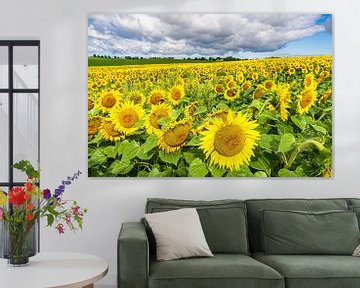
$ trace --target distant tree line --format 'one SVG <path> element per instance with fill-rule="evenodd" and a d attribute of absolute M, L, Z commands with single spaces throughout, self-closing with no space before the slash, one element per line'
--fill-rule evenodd
<path fill-rule="evenodd" d="M 92 58 L 98 58 L 117 59 L 137 60 L 142 59 L 167 59 L 174 60 L 175 58 L 173 57 L 151 57 L 127 56 L 119 57 L 121 56 L 101 55 L 94 54 L 93 53 Z M 203 61 L 235 61 L 242 60 L 241 58 L 237 58 L 232 56 L 222 57 L 206 57 L 202 56 L 204 57 L 196 57 L 190 58 L 192 57 L 186 57 L 180 59 L 184 60 L 188 60 Z M 178 59 L 179 59 L 181 58 L 176 58 Z"/>

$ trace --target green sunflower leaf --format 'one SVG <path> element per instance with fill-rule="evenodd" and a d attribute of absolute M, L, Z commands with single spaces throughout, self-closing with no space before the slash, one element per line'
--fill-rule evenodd
<path fill-rule="evenodd" d="M 267 175 L 270 175 L 271 170 L 271 166 L 269 161 L 265 158 L 263 157 L 259 157 L 255 160 L 250 162 L 250 167 L 254 168 L 254 169 L 266 172 Z"/>
<path fill-rule="evenodd" d="M 189 176 L 192 177 L 203 177 L 207 175 L 209 171 L 208 170 L 205 163 L 199 158 L 197 158 L 193 160 L 189 167 Z"/>
<path fill-rule="evenodd" d="M 123 140 L 118 150 L 119 154 L 122 154 L 122 160 L 128 160 L 132 159 L 136 156 L 138 152 L 140 147 L 138 143 L 135 141 L 130 142 L 127 140 Z"/>
<path fill-rule="evenodd" d="M 91 156 L 88 164 L 89 168 L 94 166 L 97 165 L 104 163 L 107 159 L 107 157 L 102 150 L 103 149 L 96 149 Z"/>
<path fill-rule="evenodd" d="M 155 135 L 150 135 L 146 140 L 144 144 L 143 145 L 144 153 L 147 153 L 155 147 L 157 146 L 158 137 Z"/>
<path fill-rule="evenodd" d="M 208 168 L 210 172 L 213 177 L 221 177 L 225 174 L 226 170 L 224 168 L 220 168 L 213 165 L 209 165 Z"/>
<path fill-rule="evenodd" d="M 318 132 L 326 135 L 327 134 L 327 130 L 324 128 L 320 126 L 312 124 L 310 124 L 313 129 Z"/>
<path fill-rule="evenodd" d="M 256 172 L 255 172 L 253 176 L 256 177 L 268 177 L 266 173 L 263 171 L 258 171 Z"/>
<path fill-rule="evenodd" d="M 205 106 L 201 106 L 197 107 L 197 108 L 193 115 L 194 116 L 205 113 L 206 111 L 207 113 L 207 107 Z"/>
<path fill-rule="evenodd" d="M 166 163 L 171 163 L 169 164 L 177 165 L 178 162 L 181 156 L 181 151 L 179 150 L 173 153 L 166 153 L 162 151 L 159 152 L 159 156 L 162 161 Z"/>
<path fill-rule="evenodd" d="M 245 165 L 243 165 L 236 171 L 232 171 L 228 172 L 226 176 L 229 177 L 253 177 L 253 174 L 250 169 L 249 166 Z"/>
<path fill-rule="evenodd" d="M 186 145 L 189 146 L 199 146 L 200 144 L 201 137 L 199 136 L 193 136 L 190 140 Z"/>
<path fill-rule="evenodd" d="M 283 134 L 280 139 L 279 147 L 278 148 L 278 152 L 286 153 L 287 152 L 291 150 L 296 141 L 295 137 L 291 134 Z"/>
<path fill-rule="evenodd" d="M 277 135 L 266 134 L 262 134 L 260 140 L 259 138 L 258 145 L 262 148 L 275 152 L 277 151 L 279 140 L 279 136 Z"/>
<path fill-rule="evenodd" d="M 127 160 L 116 160 L 111 164 L 110 168 L 110 172 L 114 175 L 125 174 L 131 171 L 134 165 L 134 162 L 132 163 L 131 164 L 129 159 L 125 159 Z"/>
<path fill-rule="evenodd" d="M 110 158 L 115 158 L 117 154 L 117 152 L 115 148 L 115 146 L 108 146 L 104 148 L 103 149 L 104 154 Z"/>

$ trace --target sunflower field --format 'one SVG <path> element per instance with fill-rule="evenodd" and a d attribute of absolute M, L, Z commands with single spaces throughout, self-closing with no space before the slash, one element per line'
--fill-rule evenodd
<path fill-rule="evenodd" d="M 88 172 L 90 177 L 310 177 L 332 177 L 332 56 L 309 56 L 307 57 L 278 58 L 200 63 L 137 65 L 88 67 Z"/>

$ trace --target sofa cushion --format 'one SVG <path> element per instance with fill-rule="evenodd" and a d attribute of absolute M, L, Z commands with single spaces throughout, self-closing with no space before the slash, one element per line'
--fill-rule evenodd
<path fill-rule="evenodd" d="M 340 210 L 348 210 L 347 199 L 255 199 L 253 200 L 246 200 L 246 204 L 247 208 L 249 229 L 250 240 L 252 251 L 262 251 L 261 239 L 260 226 L 261 220 L 261 216 L 260 211 L 266 209 L 290 210 L 309 211 L 317 211 Z"/>
<path fill-rule="evenodd" d="M 359 242 L 359 236 L 360 236 L 357 217 L 355 212 L 346 210 L 340 211 L 310 212 L 295 211 L 275 210 L 262 210 L 262 232 L 264 248 L 266 254 L 325 254 L 352 255 Z"/>
<path fill-rule="evenodd" d="M 199 216 L 205 237 L 210 249 L 214 253 L 233 253 L 248 254 L 247 220 L 247 216 L 245 202 L 241 200 L 227 200 L 205 201 L 182 200 L 164 199 L 156 199 L 152 198 L 147 200 L 146 209 L 146 213 L 150 213 L 163 212 L 176 209 L 187 208 L 197 208 Z M 151 232 L 148 238 L 152 239 Z"/>
<path fill-rule="evenodd" d="M 158 213 L 145 214 L 145 217 L 155 237 L 157 246 L 156 254 L 157 260 L 161 261 L 178 259 L 181 258 L 213 256 L 209 248 L 205 238 L 197 211 L 195 208 L 187 208 L 169 211 Z"/>
<path fill-rule="evenodd" d="M 263 253 L 256 253 L 251 256 L 257 260 L 273 268 L 285 277 L 286 288 L 316 288 L 320 287 L 333 288 L 356 288 L 360 287 L 360 258 L 351 256 L 335 255 L 266 255 Z"/>
<path fill-rule="evenodd" d="M 284 288 L 284 279 L 277 271 L 245 255 L 225 254 L 216 254 L 212 257 L 206 259 L 202 258 L 184 259 L 172 261 L 158 262 L 154 260 L 150 262 L 149 283 L 149 288 L 160 288 L 164 287 L 179 288 L 220 288 L 232 288 L 236 287 L 259 288 Z"/>

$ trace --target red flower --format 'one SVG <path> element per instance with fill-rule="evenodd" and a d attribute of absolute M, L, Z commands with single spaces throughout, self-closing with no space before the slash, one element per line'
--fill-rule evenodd
<path fill-rule="evenodd" d="M 57 229 L 59 234 L 63 234 L 65 230 L 63 226 L 64 225 L 60 223 L 56 226 L 56 230 Z"/>
<path fill-rule="evenodd" d="M 29 210 L 33 209 L 34 207 L 35 206 L 31 203 L 29 203 L 28 205 L 27 203 L 26 209 Z"/>
<path fill-rule="evenodd" d="M 33 187 L 31 183 L 30 182 L 26 182 L 25 185 L 26 189 L 28 192 L 32 192 L 33 191 Z"/>
<path fill-rule="evenodd" d="M 24 200 L 29 200 L 31 197 L 31 195 L 27 193 L 26 193 L 24 197 L 26 199 Z"/>
<path fill-rule="evenodd" d="M 26 214 L 26 219 L 27 221 L 31 221 L 33 218 L 33 214 L 28 214 L 27 216 Z"/>
<path fill-rule="evenodd" d="M 13 187 L 10 192 L 9 195 L 9 200 L 10 204 L 15 205 L 19 205 L 24 204 L 26 200 L 25 195 L 25 189 L 22 187 Z"/>

